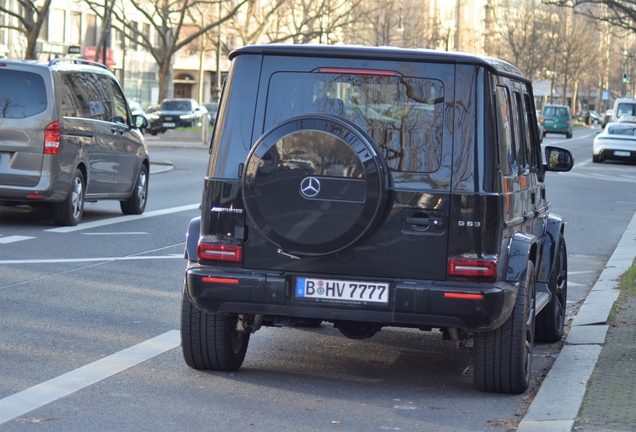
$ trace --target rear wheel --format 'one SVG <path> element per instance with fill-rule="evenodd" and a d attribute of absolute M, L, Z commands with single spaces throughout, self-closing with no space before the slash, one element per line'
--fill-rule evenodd
<path fill-rule="evenodd" d="M 85 186 L 84 176 L 81 170 L 76 169 L 71 182 L 71 189 L 66 199 L 60 203 L 56 203 L 52 205 L 52 213 L 55 223 L 62 226 L 76 226 L 81 219 L 83 213 Z"/>
<path fill-rule="evenodd" d="M 182 293 L 181 318 L 181 342 L 184 359 L 188 366 L 195 369 L 223 371 L 234 371 L 240 368 L 244 360 L 249 342 L 250 334 L 236 331 L 237 316 L 226 316 L 211 314 L 201 311 L 192 304 L 184 282 Z"/>
<path fill-rule="evenodd" d="M 601 163 L 602 161 L 601 156 L 599 155 L 592 155 L 592 159 L 593 163 Z"/>
<path fill-rule="evenodd" d="M 123 213 L 127 215 L 132 214 L 142 214 L 145 209 L 147 199 L 148 187 L 148 170 L 145 165 L 142 164 L 140 171 L 131 196 L 125 201 L 120 201 L 120 207 Z"/>
<path fill-rule="evenodd" d="M 560 233 L 555 266 L 550 275 L 548 286 L 551 293 L 551 299 L 549 303 L 537 316 L 536 332 L 535 336 L 537 342 L 542 342 L 551 343 L 558 342 L 563 336 L 566 313 L 567 285 L 567 251 L 564 237 Z"/>
<path fill-rule="evenodd" d="M 514 308 L 509 318 L 502 326 L 491 332 L 476 334 L 474 341 L 474 384 L 481 391 L 516 394 L 522 393 L 529 387 L 531 371 L 534 339 L 535 317 L 535 283 L 534 264 L 529 261 L 527 265 L 525 277 L 520 284 Z"/>

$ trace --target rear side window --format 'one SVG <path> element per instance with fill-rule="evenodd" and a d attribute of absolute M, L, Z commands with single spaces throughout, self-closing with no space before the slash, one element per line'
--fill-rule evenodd
<path fill-rule="evenodd" d="M 516 175 L 518 170 L 516 158 L 516 153 L 513 142 L 512 117 L 510 95 L 505 87 L 499 86 L 496 89 L 496 109 L 497 131 L 499 154 L 499 161 L 503 175 Z"/>
<path fill-rule="evenodd" d="M 64 75 L 62 79 L 64 89 L 61 107 L 63 114 L 84 118 L 97 120 L 112 121 L 113 117 L 113 108 L 112 93 L 109 81 L 101 76 L 97 74 L 82 72 L 71 72 Z"/>
<path fill-rule="evenodd" d="M 366 131 L 378 146 L 391 171 L 434 172 L 439 168 L 441 161 L 443 130 L 444 87 L 441 81 L 430 79 L 343 72 L 321 73 L 280 72 L 272 75 L 269 85 L 264 126 L 266 130 L 294 115 L 313 112 L 327 113 L 350 120 Z"/>
<path fill-rule="evenodd" d="M 39 75 L 34 73 L 21 71 L 0 69 L 0 118 L 24 118 L 32 116 L 42 112 L 46 109 L 47 105 L 46 89 L 43 78 Z"/>

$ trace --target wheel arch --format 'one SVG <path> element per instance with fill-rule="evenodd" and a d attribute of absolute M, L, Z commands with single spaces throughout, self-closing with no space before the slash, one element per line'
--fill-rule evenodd
<path fill-rule="evenodd" d="M 528 235 L 521 232 L 516 232 L 511 236 L 506 250 L 507 254 L 505 261 L 505 280 L 509 282 L 519 282 L 524 276 L 528 261 L 532 261 L 535 265 L 537 264 L 538 242 L 535 236 Z"/>
<path fill-rule="evenodd" d="M 192 262 L 197 262 L 197 251 L 198 241 L 200 234 L 201 217 L 196 217 L 190 221 L 186 234 L 186 243 L 184 257 Z"/>
<path fill-rule="evenodd" d="M 551 272 L 557 260 L 558 243 L 561 234 L 564 234 L 565 224 L 564 219 L 558 215 L 550 214 L 547 219 L 546 229 L 544 236 L 544 241 L 541 247 L 540 259 L 538 263 L 534 263 L 537 265 L 537 282 L 543 283 L 547 283 Z"/>

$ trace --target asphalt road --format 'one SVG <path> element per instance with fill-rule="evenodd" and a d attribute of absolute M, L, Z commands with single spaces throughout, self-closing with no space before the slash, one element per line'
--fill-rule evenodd
<path fill-rule="evenodd" d="M 151 176 L 148 208 L 142 217 L 122 217 L 117 203 L 103 202 L 87 205 L 83 223 L 73 230 L 59 230 L 42 209 L 0 207 L 0 406 L 0 431 L 24 430 L 26 424 L 38 423 L 38 430 L 65 431 L 106 430 L 206 430 L 311 431 L 338 430 L 499 431 L 516 426 L 557 354 L 560 345 L 539 345 L 535 352 L 532 389 L 523 395 L 496 395 L 477 392 L 472 385 L 470 352 L 441 339 L 441 333 L 386 328 L 371 339 L 357 341 L 346 339 L 328 323 L 317 329 L 267 328 L 253 334 L 243 368 L 234 373 L 199 372 L 189 369 L 182 360 L 178 337 L 180 292 L 185 264 L 182 257 L 187 222 L 197 215 L 207 160 L 205 146 L 167 148 L 151 147 L 151 158 L 174 168 Z M 572 140 L 549 136 L 543 142 L 568 147 L 575 154 L 576 168 L 569 174 L 548 173 L 548 198 L 554 203 L 551 210 L 565 216 L 569 258 L 569 309 L 573 315 L 605 264 L 636 209 L 636 203 L 626 191 L 634 180 L 634 166 L 615 164 L 591 165 L 591 130 L 577 130 Z"/>

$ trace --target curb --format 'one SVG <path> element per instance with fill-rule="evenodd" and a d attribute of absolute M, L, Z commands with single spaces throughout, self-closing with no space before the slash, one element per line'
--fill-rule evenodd
<path fill-rule="evenodd" d="M 605 341 L 608 329 L 608 318 L 614 304 L 620 293 L 619 288 L 620 276 L 626 272 L 634 262 L 636 247 L 636 215 L 635 213 L 626 230 L 600 276 L 573 320 L 564 345 L 518 428 L 516 432 L 571 432 L 578 414 L 587 389 L 587 384 L 593 372 Z"/>
<path fill-rule="evenodd" d="M 155 162 L 151 162 L 150 167 L 150 174 L 157 174 L 171 171 L 175 168 L 174 167 L 172 163 L 167 161 L 159 161 Z"/>

